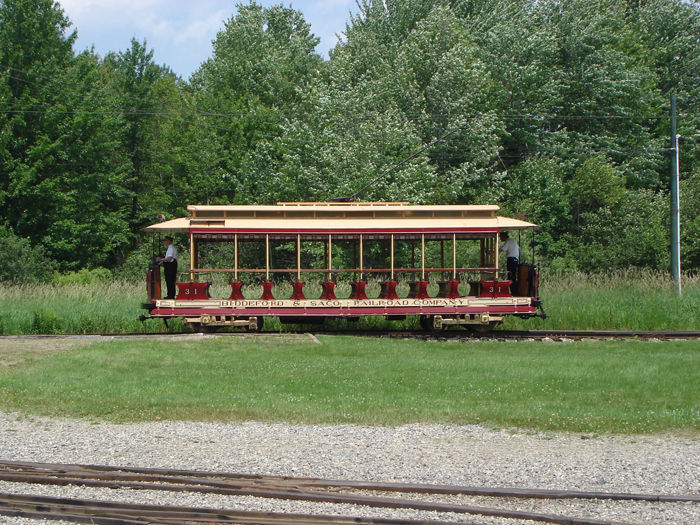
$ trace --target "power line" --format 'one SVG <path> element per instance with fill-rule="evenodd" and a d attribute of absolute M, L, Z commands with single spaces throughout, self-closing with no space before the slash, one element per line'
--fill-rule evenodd
<path fill-rule="evenodd" d="M 662 120 L 669 117 L 665 115 L 624 115 L 602 114 L 595 115 L 551 114 L 509 114 L 487 113 L 457 114 L 449 113 L 413 112 L 403 112 L 395 108 L 386 108 L 396 110 L 396 117 L 425 117 L 429 119 L 440 118 L 462 118 L 473 119 L 486 116 L 490 116 L 503 120 L 533 120 L 537 121 L 558 120 Z M 114 113 L 149 116 L 169 116 L 173 113 L 150 111 L 126 111 L 123 107 L 108 111 L 56 110 L 22 109 L 0 110 L 5 113 L 34 113 L 38 114 L 50 112 L 57 113 L 95 115 Z M 271 115 L 267 112 L 261 114 L 251 113 L 239 113 L 196 111 L 187 113 L 178 113 L 182 116 L 214 117 L 221 118 L 271 117 L 277 119 L 280 115 Z M 348 114 L 360 119 L 376 118 L 378 114 L 384 114 L 388 111 L 372 110 L 359 110 L 352 108 L 346 112 L 336 111 L 336 114 Z M 11 79 L 45 88 L 49 86 L 10 75 L 6 73 L 1 73 Z M 6 69 L 21 73 L 40 77 L 53 82 L 57 80 L 41 75 L 10 67 Z M 686 113 L 677 116 L 679 118 L 698 118 L 699 114 Z M 119 94 L 120 97 L 131 98 L 142 102 L 141 98 L 128 94 Z M 39 104 L 32 107 L 47 107 L 51 104 Z M 78 94 L 82 99 L 91 93 Z M 12 102 L 3 101 L 4 105 Z M 160 103 L 163 107 L 166 103 Z"/>
<path fill-rule="evenodd" d="M 530 114 L 515 115 L 507 114 L 475 113 L 474 114 L 460 115 L 430 114 L 426 117 L 435 117 L 476 118 L 490 116 L 503 120 L 534 120 L 538 121 L 551 120 L 660 120 L 668 119 L 668 115 L 580 115 Z M 98 111 L 76 110 L 28 109 L 2 109 L 0 113 L 32 113 L 36 114 L 49 113 L 92 115 L 115 114 L 123 114 L 147 116 L 170 116 L 174 113 L 134 110 L 126 110 L 122 108 L 117 108 L 113 110 Z M 210 117 L 234 117 L 239 118 L 252 117 L 256 118 L 271 116 L 268 112 L 259 114 L 253 113 L 224 113 L 202 112 L 190 112 L 188 113 L 178 113 L 178 115 L 187 116 Z M 677 116 L 679 118 L 699 118 L 700 114 L 685 113 Z M 367 112 L 368 118 L 377 117 L 377 112 Z M 422 114 L 411 114 L 398 114 L 397 116 L 422 116 Z M 2 102 L 9 105 L 11 102 Z"/>

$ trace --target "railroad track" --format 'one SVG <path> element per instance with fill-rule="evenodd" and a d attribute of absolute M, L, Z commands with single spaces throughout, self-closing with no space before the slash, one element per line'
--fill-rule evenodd
<path fill-rule="evenodd" d="M 272 337 L 307 336 L 311 334 L 320 335 L 353 335 L 366 337 L 408 338 L 431 339 L 513 339 L 517 340 L 528 339 L 542 340 L 547 339 L 559 340 L 566 339 L 572 340 L 595 339 L 654 339 L 663 340 L 696 339 L 700 338 L 700 331 L 625 331 L 599 330 L 497 330 L 480 333 L 475 333 L 464 330 L 452 330 L 436 332 L 427 332 L 422 330 L 410 331 L 375 330 L 331 330 L 327 331 L 314 329 L 305 331 L 291 330 L 283 332 L 261 332 L 257 333 L 239 332 L 216 332 L 205 334 L 209 336 L 234 337 L 257 336 Z M 181 336 L 197 336 L 202 334 L 187 332 L 154 332 L 150 333 L 112 333 L 90 334 L 37 334 L 15 335 L 0 335 L 0 341 L 12 339 L 31 339 L 74 338 L 84 339 L 148 337 Z"/>
<path fill-rule="evenodd" d="M 556 490 L 495 488 L 337 480 L 192 471 L 67 464 L 34 463 L 0 460 L 0 481 L 44 485 L 72 485 L 115 489 L 150 490 L 264 498 L 355 505 L 374 508 L 401 509 L 446 513 L 456 516 L 452 521 L 371 518 L 352 516 L 276 513 L 203 508 L 159 506 L 0 493 L 0 515 L 95 523 L 119 524 L 272 523 L 307 524 L 329 523 L 350 524 L 389 524 L 398 523 L 435 525 L 464 522 L 464 516 L 484 516 L 571 525 L 599 525 L 621 523 L 586 517 L 576 517 L 517 510 L 460 504 L 434 500 L 438 496 L 486 496 L 495 498 L 553 500 L 606 500 L 667 503 L 699 504 L 700 496 L 686 495 L 592 492 Z M 429 496 L 433 499 L 416 499 L 416 495 Z M 410 494 L 409 498 L 396 496 Z"/>

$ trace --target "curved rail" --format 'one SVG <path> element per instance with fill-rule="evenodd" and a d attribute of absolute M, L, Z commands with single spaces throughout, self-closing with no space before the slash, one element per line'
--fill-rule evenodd
<path fill-rule="evenodd" d="M 351 517 L 228 510 L 204 508 L 146 505 L 141 505 L 80 499 L 55 498 L 39 496 L 0 494 L 0 514 L 37 519 L 46 519 L 108 525 L 181 525 L 201 523 L 234 523 L 238 524 L 273 525 L 279 524 L 300 525 L 332 524 L 345 525 L 381 524 L 392 525 L 404 524 L 411 525 L 454 525 L 455 522 L 415 520 L 367 519 Z"/>
<path fill-rule="evenodd" d="M 389 493 L 449 494 L 548 499 L 608 499 L 638 501 L 699 503 L 700 495 L 635 494 L 527 489 L 509 489 L 335 480 L 174 470 L 82 465 L 70 465 L 0 461 L 0 479 L 4 481 L 56 485 L 65 485 L 204 493 L 238 496 L 251 496 L 265 498 L 360 505 L 378 508 L 406 509 L 520 519 L 567 525 L 610 525 L 610 521 L 522 511 L 381 496 L 367 495 L 367 491 Z M 122 523 L 173 523 L 178 520 L 189 520 L 222 523 L 233 521 L 244 523 L 396 523 L 400 521 L 362 518 L 339 518 L 331 520 L 328 516 L 288 515 L 272 516 L 265 512 L 268 521 L 259 521 L 263 516 L 259 513 L 240 513 L 235 517 L 231 511 L 183 508 L 174 509 L 149 506 L 122 506 L 127 510 L 115 512 L 110 503 L 78 502 L 77 507 L 97 509 L 93 517 L 110 519 L 116 517 L 134 519 Z M 0 513 L 29 512 L 38 505 L 50 505 L 50 501 L 37 496 L 9 497 L 0 497 Z M 404 523 L 448 523 L 442 522 L 412 521 L 400 520 Z M 171 514 L 162 517 L 161 512 L 180 512 L 176 517 Z M 60 499 L 59 503 L 69 506 L 70 500 Z M 25 506 L 18 510 L 16 501 L 21 501 Z"/>
<path fill-rule="evenodd" d="M 150 468 L 126 467 L 118 467 L 103 465 L 61 464 L 9 461 L 0 461 L 0 479 L 15 473 L 20 475 L 54 477 L 58 479 L 78 477 L 82 479 L 163 482 L 180 483 L 214 487 L 231 487 L 240 486 L 298 488 L 302 487 L 313 488 L 432 494 L 484 496 L 544 499 L 596 499 L 665 502 L 689 502 L 700 503 L 700 495 L 675 495 L 539 489 L 503 488 L 388 482 L 345 480 L 281 476 Z"/>

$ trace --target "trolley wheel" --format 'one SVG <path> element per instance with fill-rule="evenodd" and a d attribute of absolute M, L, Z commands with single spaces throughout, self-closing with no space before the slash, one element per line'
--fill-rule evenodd
<path fill-rule="evenodd" d="M 421 326 L 425 331 L 434 332 L 441 332 L 447 329 L 446 325 L 442 324 L 438 327 L 436 327 L 435 320 L 435 316 L 430 315 L 420 316 L 420 322 Z"/>
<path fill-rule="evenodd" d="M 426 331 L 432 331 L 433 321 L 432 316 L 421 315 L 419 319 L 420 326 Z"/>
<path fill-rule="evenodd" d="M 495 328 L 502 322 L 499 321 L 491 321 L 487 324 L 483 324 L 475 325 L 477 324 L 467 325 L 469 329 L 475 333 L 481 334 L 490 332 Z"/>
<path fill-rule="evenodd" d="M 264 321 L 264 317 L 260 316 L 256 317 L 256 327 L 253 331 L 249 326 L 244 328 L 245 331 L 250 332 L 261 332 L 263 329 Z"/>
<path fill-rule="evenodd" d="M 218 327 L 214 326 L 204 325 L 198 322 L 194 322 L 192 323 L 188 323 L 194 332 L 199 333 L 212 333 L 217 331 Z"/>

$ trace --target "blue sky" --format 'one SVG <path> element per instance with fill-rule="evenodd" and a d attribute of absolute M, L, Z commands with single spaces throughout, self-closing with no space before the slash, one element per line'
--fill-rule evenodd
<path fill-rule="evenodd" d="M 237 3 L 247 3 L 247 0 L 58 0 L 78 33 L 75 50 L 80 51 L 93 46 L 98 54 L 103 56 L 110 51 L 124 51 L 130 46 L 130 39 L 134 37 L 141 41 L 146 40 L 149 48 L 154 50 L 154 62 L 168 66 L 185 80 L 204 61 L 211 56 L 212 42 L 227 20 L 235 15 Z M 327 59 L 329 49 L 333 48 L 337 41 L 336 35 L 344 30 L 350 12 L 357 12 L 355 0 L 258 0 L 258 4 L 265 6 L 284 4 L 302 12 L 312 27 L 312 32 L 321 39 L 317 51 Z"/>

